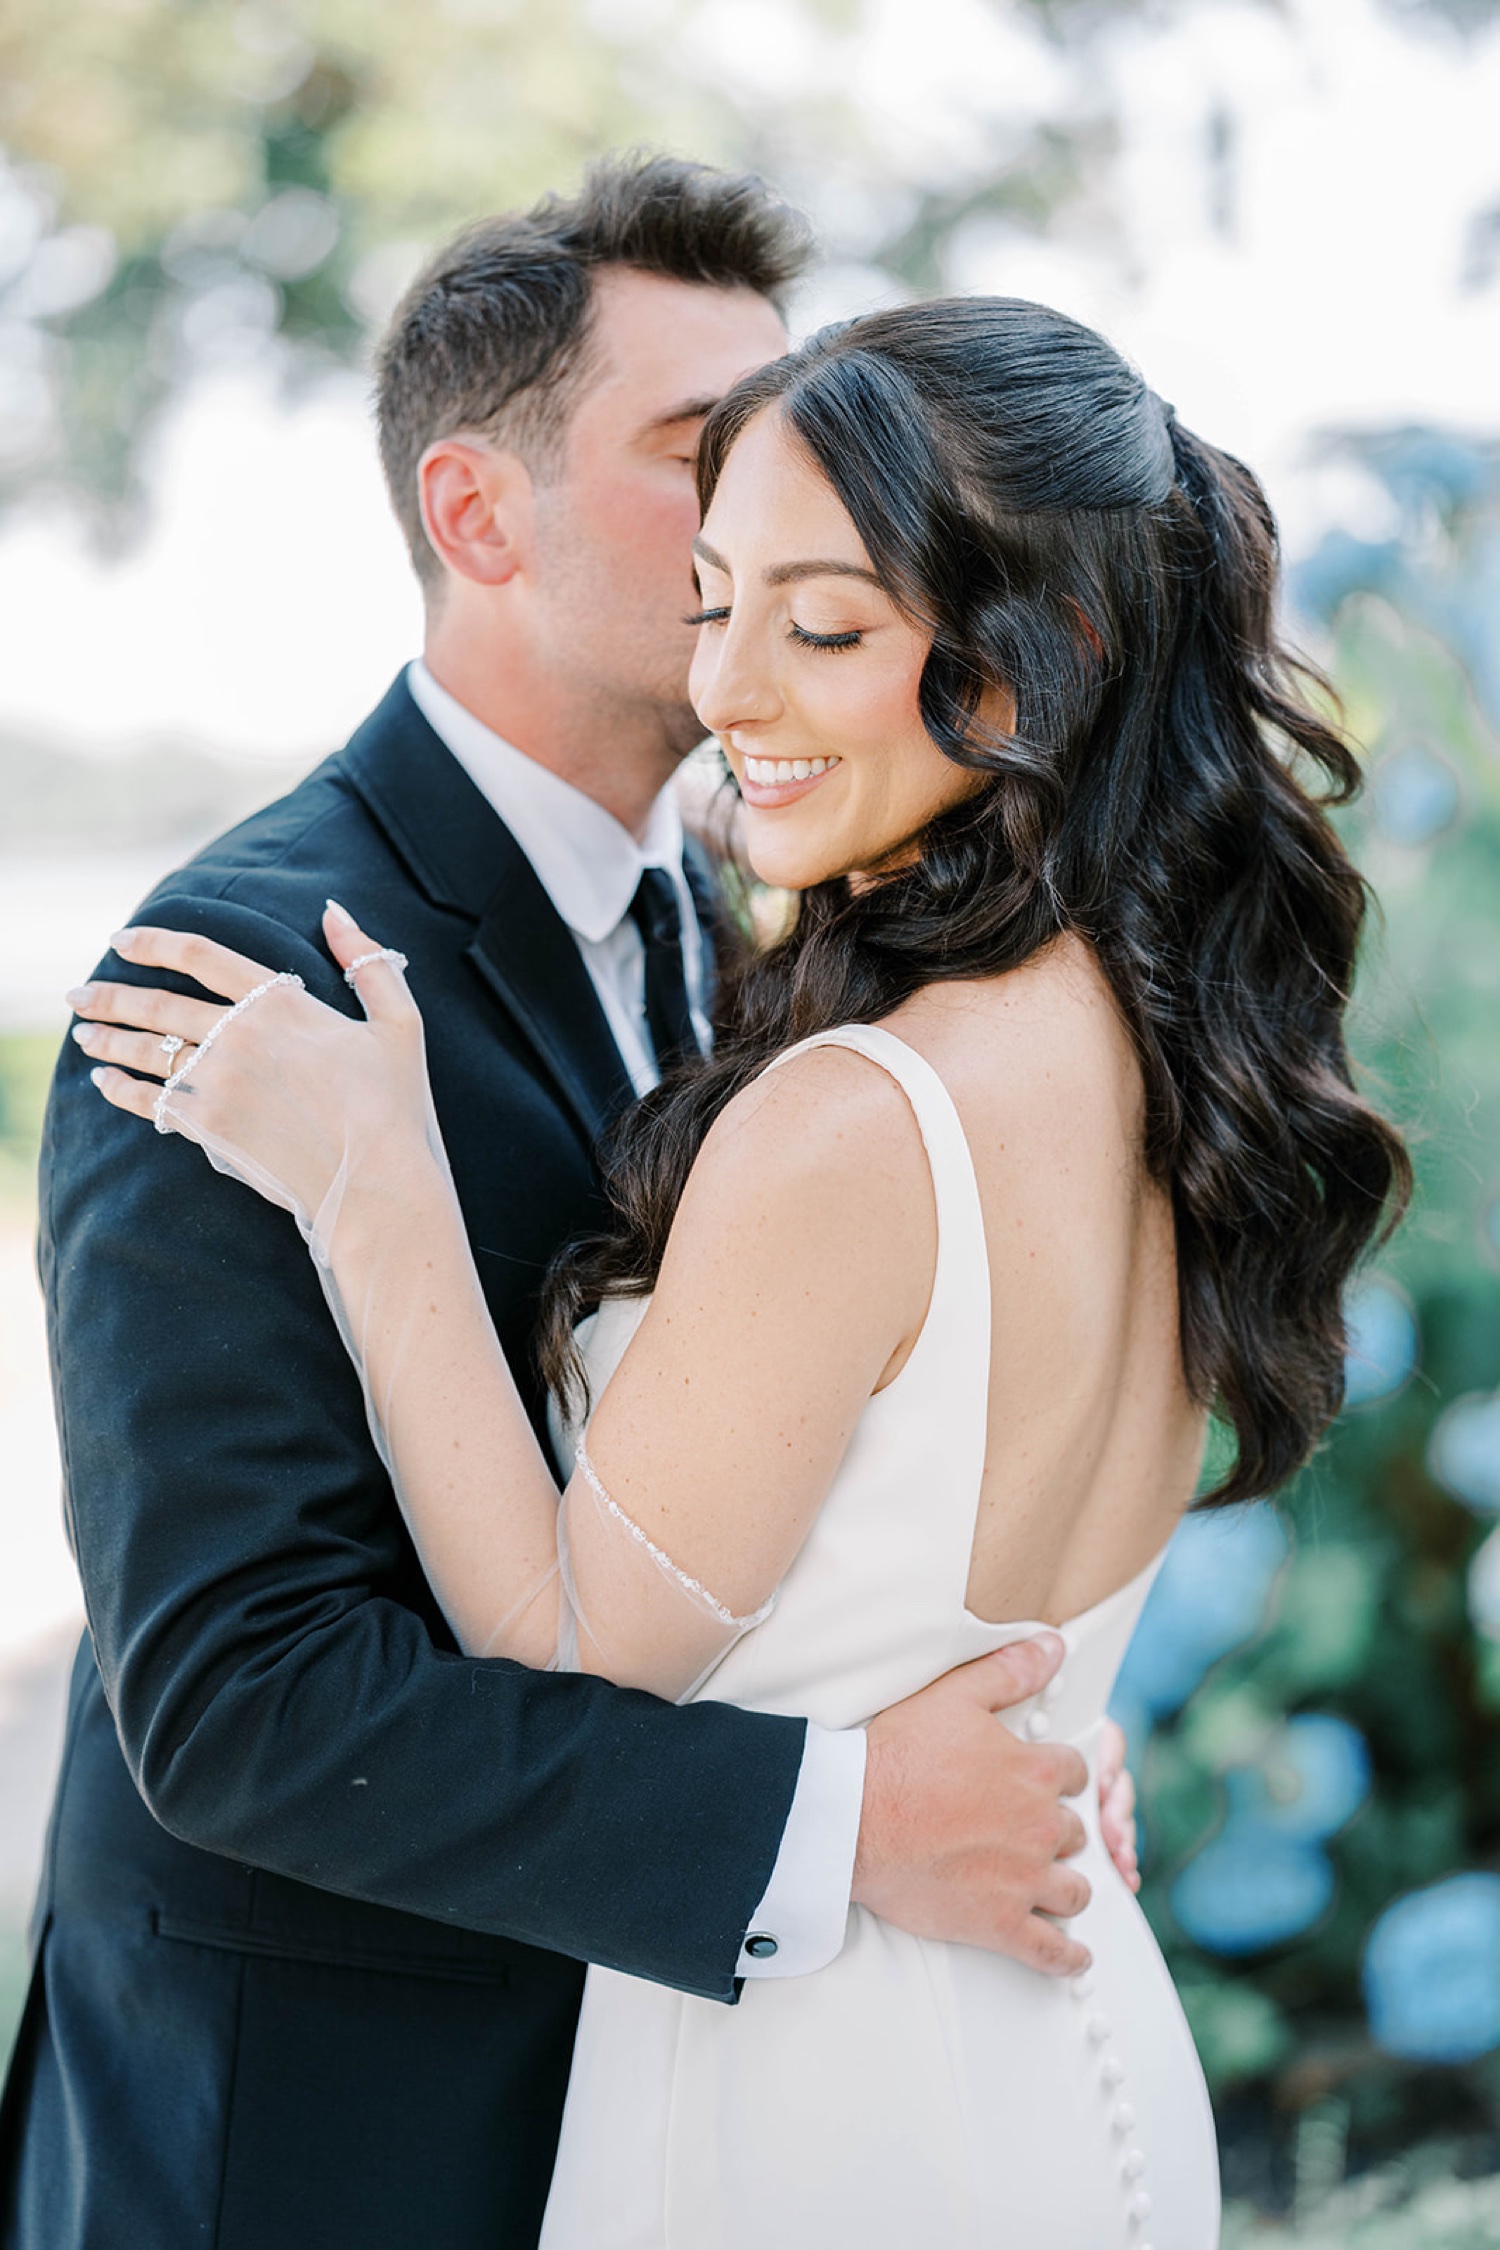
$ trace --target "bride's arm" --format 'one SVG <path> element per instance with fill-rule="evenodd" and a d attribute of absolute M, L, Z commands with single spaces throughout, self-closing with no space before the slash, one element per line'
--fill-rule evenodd
<path fill-rule="evenodd" d="M 932 1186 L 916 1120 L 888 1074 L 847 1049 L 812 1050 L 753 1083 L 732 1102 L 706 1137 L 678 1209 L 651 1304 L 595 1410 L 587 1443 L 601 1487 L 645 1536 L 738 1618 L 755 1614 L 772 1596 L 807 1535 L 869 1397 L 902 1361 L 924 1318 L 937 1252 Z M 594 1631 L 604 1662 L 587 1666 L 667 1693 L 686 1640 L 667 1599 L 646 1600 L 621 1561 L 606 1520 L 575 1477 L 564 1503 L 579 1611 Z"/>
<path fill-rule="evenodd" d="M 178 972 L 223 998 L 210 1003 L 136 985 L 92 987 L 75 1037 L 104 1065 L 177 1076 L 163 1087 L 110 1066 L 93 1071 L 94 1082 L 110 1102 L 197 1142 L 215 1166 L 292 1212 L 318 1267 L 335 1319 L 363 1381 L 371 1425 L 428 1577 L 465 1654 L 504 1654 L 537 1668 L 553 1662 L 558 1647 L 557 1486 L 524 1409 L 488 1315 L 430 1099 L 421 1017 L 397 968 L 332 904 L 324 935 L 357 990 L 366 1020 L 348 1019 L 259 964 L 195 934 L 145 928 L 118 933 L 113 948 L 136 966 Z M 162 1031 L 183 1051 L 165 1059 Z M 146 1022 L 150 1032 L 114 1028 Z"/>
<path fill-rule="evenodd" d="M 672 1695 L 693 1684 L 773 1593 L 825 1494 L 861 1407 L 921 1326 L 936 1250 L 930 1183 L 914 1119 L 888 1076 L 844 1051 L 816 1051 L 758 1081 L 733 1103 L 708 1137 L 682 1202 L 651 1309 L 596 1413 L 589 1437 L 594 1475 L 572 1478 L 559 1521 L 556 1490 L 492 1331 L 430 1111 L 418 1014 L 399 976 L 379 961 L 358 975 L 369 1023 L 355 1024 L 297 992 L 268 992 L 231 1026 L 168 1104 L 170 1120 L 221 1164 L 295 1212 L 326 1270 L 336 1313 L 365 1378 L 375 1422 L 426 1570 L 464 1649 L 547 1663 L 558 1645 L 560 1614 L 577 1622 L 568 1657 L 581 1668 Z M 264 981 L 263 968 L 176 933 L 134 932 L 121 947 L 134 962 L 183 971 L 235 1001 Z M 160 1071 L 150 1034 L 95 1033 L 103 1059 Z M 158 1089 L 107 1069 L 100 1087 L 119 1106 L 147 1115 Z M 174 999 L 184 1037 L 198 1040 L 219 1010 Z M 369 940 L 329 923 L 329 940 L 343 961 L 369 949 Z M 561 1528 L 568 1601 L 561 1601 L 556 1566 Z"/>

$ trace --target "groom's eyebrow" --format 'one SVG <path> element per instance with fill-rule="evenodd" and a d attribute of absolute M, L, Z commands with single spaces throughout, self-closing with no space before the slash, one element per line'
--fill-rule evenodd
<path fill-rule="evenodd" d="M 705 419 L 719 402 L 718 396 L 702 396 L 682 400 L 651 418 L 644 426 L 646 433 L 662 430 L 687 421 Z"/>
<path fill-rule="evenodd" d="M 815 577 L 827 575 L 853 578 L 879 587 L 883 583 L 872 569 L 846 561 L 826 558 L 789 562 L 771 566 L 763 574 L 764 584 L 775 586 L 799 582 Z M 692 541 L 693 552 L 707 565 L 729 578 L 733 575 L 726 560 L 699 536 Z"/>

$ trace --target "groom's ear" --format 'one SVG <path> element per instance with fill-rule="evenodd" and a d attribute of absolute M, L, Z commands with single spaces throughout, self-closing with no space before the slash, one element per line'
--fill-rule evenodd
<path fill-rule="evenodd" d="M 475 437 L 456 435 L 433 442 L 419 462 L 418 481 L 423 522 L 430 544 L 447 570 L 476 583 L 495 586 L 506 584 L 529 559 L 534 519 L 534 489 L 530 474 L 518 455 Z"/>

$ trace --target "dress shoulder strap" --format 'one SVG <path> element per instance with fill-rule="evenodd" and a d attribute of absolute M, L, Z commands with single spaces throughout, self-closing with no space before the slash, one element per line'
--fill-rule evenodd
<path fill-rule="evenodd" d="M 923 1332 L 897 1382 L 902 1382 L 920 1359 L 946 1352 L 950 1371 L 963 1367 L 970 1384 L 982 1368 L 981 1401 L 987 1392 L 991 1325 L 991 1286 L 982 1209 L 970 1144 L 953 1098 L 938 1072 L 916 1049 L 882 1025 L 845 1024 L 812 1035 L 774 1057 L 767 1069 L 774 1069 L 815 1048 L 834 1046 L 861 1053 L 899 1083 L 913 1111 L 930 1165 L 938 1223 L 938 1256 L 931 1300 Z"/>

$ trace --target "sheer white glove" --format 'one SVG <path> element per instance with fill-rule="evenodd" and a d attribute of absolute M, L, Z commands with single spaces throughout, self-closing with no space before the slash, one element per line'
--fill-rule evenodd
<path fill-rule="evenodd" d="M 338 1327 L 363 1384 L 371 1428 L 429 1580 L 466 1651 L 603 1674 L 671 1696 L 688 1695 L 765 1610 L 737 1618 L 615 1506 L 586 1452 L 561 1501 L 493 1332 L 474 1265 L 431 1100 L 421 1018 L 400 960 L 330 904 L 324 934 L 365 1010 L 362 1022 L 322 1004 L 292 979 L 200 936 L 144 927 L 119 934 L 114 948 L 134 965 L 182 973 L 222 999 L 207 1003 L 151 987 L 100 984 L 70 996 L 81 1018 L 74 1037 L 102 1063 L 93 1080 L 111 1104 L 198 1144 L 215 1167 L 291 1213 L 313 1257 Z"/>

